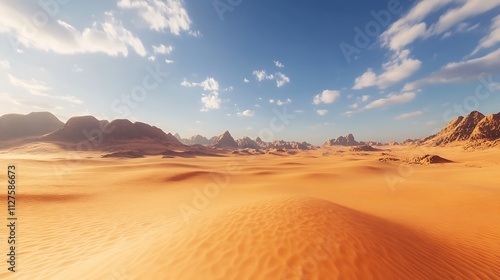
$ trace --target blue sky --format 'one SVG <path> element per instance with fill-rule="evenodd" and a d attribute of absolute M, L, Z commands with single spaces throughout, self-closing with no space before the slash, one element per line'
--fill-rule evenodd
<path fill-rule="evenodd" d="M 500 112 L 500 0 L 468 0 L 308 1 L 219 0 L 213 1 L 143 0 L 88 1 L 54 0 L 31 1 L 5 0 L 0 2 L 0 101 L 0 113 L 27 113 L 33 111 L 50 111 L 64 121 L 74 115 L 93 115 L 101 119 L 126 118 L 151 124 L 184 137 L 200 134 L 210 137 L 228 130 L 236 137 L 244 136 L 303 141 L 319 144 L 330 138 L 352 133 L 360 140 L 396 141 L 430 135 L 454 117 L 475 110 L 488 114 Z"/>

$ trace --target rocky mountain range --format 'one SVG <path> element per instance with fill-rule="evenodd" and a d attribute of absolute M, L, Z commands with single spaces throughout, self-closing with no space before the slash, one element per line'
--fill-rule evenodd
<path fill-rule="evenodd" d="M 420 144 L 435 146 L 444 146 L 452 144 L 460 144 L 467 148 L 473 147 L 490 146 L 498 144 L 500 137 L 500 113 L 490 115 L 486 116 L 479 112 L 474 111 L 465 116 L 459 116 L 446 125 L 440 132 L 436 134 L 423 139 L 417 143 Z"/>
<path fill-rule="evenodd" d="M 14 114 L 8 114 L 0 117 L 0 147 L 8 147 L 33 142 L 45 142 L 57 144 L 64 148 L 73 147 L 83 144 L 92 146 L 92 150 L 114 152 L 133 155 L 148 154 L 183 155 L 201 154 L 208 155 L 221 150 L 273 150 L 309 150 L 318 148 L 306 142 L 299 142 L 279 140 L 267 143 L 258 137 L 254 140 L 248 137 L 235 140 L 227 130 L 219 136 L 209 139 L 200 135 L 196 135 L 188 139 L 183 139 L 177 134 L 173 135 L 153 126 L 139 122 L 134 123 L 128 120 L 114 120 L 110 122 L 105 120 L 99 120 L 92 116 L 82 116 L 70 118 L 65 124 L 50 113 L 42 112 L 24 115 Z M 437 134 L 418 140 L 408 139 L 399 144 L 392 141 L 386 145 L 430 145 L 434 146 L 461 145 L 465 148 L 476 147 L 490 147 L 500 145 L 500 113 L 485 116 L 479 112 L 475 111 L 464 117 L 457 117 L 449 123 Z M 325 141 L 323 147 L 338 146 L 348 146 L 353 147 L 366 145 L 371 146 L 382 146 L 381 142 L 370 142 L 356 141 L 352 134 Z"/>

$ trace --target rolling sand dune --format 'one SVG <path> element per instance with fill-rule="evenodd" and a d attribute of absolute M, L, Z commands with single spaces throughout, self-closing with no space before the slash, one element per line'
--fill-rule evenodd
<path fill-rule="evenodd" d="M 17 163 L 19 176 L 18 210 L 20 214 L 19 227 L 18 271 L 14 278 L 7 270 L 0 271 L 0 279 L 369 279 L 498 279 L 500 274 L 500 200 L 499 149 L 469 152 L 459 148 L 435 148 L 420 151 L 404 147 L 391 147 L 390 155 L 380 152 L 362 153 L 349 151 L 350 147 L 338 147 L 302 152 L 284 157 L 271 155 L 180 158 L 149 156 L 142 158 L 102 158 L 100 153 L 81 154 L 77 161 L 68 159 L 65 151 L 54 152 L 52 146 L 50 152 L 33 157 L 19 149 L 14 153 L 0 153 L 0 160 Z M 379 161 L 385 157 L 403 159 L 424 156 L 429 152 L 454 161 L 446 164 L 416 165 L 403 161 Z M 6 228 L 1 228 L 0 235 L 7 235 Z M 4 206 L 6 196 L 0 197 Z"/>

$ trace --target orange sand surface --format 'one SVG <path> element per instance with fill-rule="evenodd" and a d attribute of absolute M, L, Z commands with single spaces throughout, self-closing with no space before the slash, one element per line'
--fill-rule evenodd
<path fill-rule="evenodd" d="M 376 152 L 350 152 L 348 148 L 333 148 L 282 156 L 276 155 L 181 158 L 102 159 L 99 154 L 70 155 L 48 146 L 39 154 L 32 154 L 41 147 L 0 152 L 0 159 L 5 165 L 16 163 L 18 167 L 17 213 L 18 217 L 18 258 L 15 275 L 8 271 L 4 260 L 0 274 L 1 279 L 291 279 L 500 279 L 500 149 L 466 152 L 458 148 L 432 148 L 432 153 L 453 161 L 446 164 L 416 165 L 398 161 L 407 157 L 421 156 L 428 152 L 425 148 L 385 147 Z M 0 197 L 2 208 L 6 208 L 6 186 Z M 2 241 L 2 254 L 6 260 L 7 242 Z M 2 226 L 0 236 L 8 236 L 7 228 Z M 1 218 L 5 221 L 6 211 L 1 210 Z"/>

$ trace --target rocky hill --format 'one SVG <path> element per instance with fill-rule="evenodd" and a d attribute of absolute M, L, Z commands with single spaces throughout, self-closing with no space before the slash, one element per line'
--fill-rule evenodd
<path fill-rule="evenodd" d="M 500 113 L 484 116 L 481 112 L 474 111 L 464 117 L 462 116 L 456 118 L 446 125 L 440 132 L 435 135 L 430 136 L 419 141 L 420 144 L 435 146 L 457 145 L 461 144 L 466 149 L 480 147 L 485 148 L 500 145 Z"/>
<path fill-rule="evenodd" d="M 40 136 L 55 131 L 65 125 L 57 117 L 50 113 L 46 112 L 34 112 L 26 115 L 18 114 L 7 114 L 0 117 L 0 141 L 5 141 L 27 137 Z"/>
<path fill-rule="evenodd" d="M 341 136 L 335 139 L 331 139 L 326 141 L 323 146 L 327 147 L 332 146 L 356 146 L 360 145 L 360 143 L 356 141 L 353 135 L 351 134 L 349 134 L 345 136 Z"/>
<path fill-rule="evenodd" d="M 217 137 L 213 143 L 212 142 L 211 147 L 215 148 L 226 149 L 238 149 L 238 145 L 237 143 L 228 131 L 225 131 L 224 133 Z"/>
<path fill-rule="evenodd" d="M 473 111 L 465 117 L 461 116 L 456 118 L 449 123 L 438 133 L 432 137 L 424 139 L 424 143 L 436 146 L 442 146 L 459 141 L 467 141 L 471 137 L 472 133 L 476 127 L 485 117 L 481 112 Z"/>

